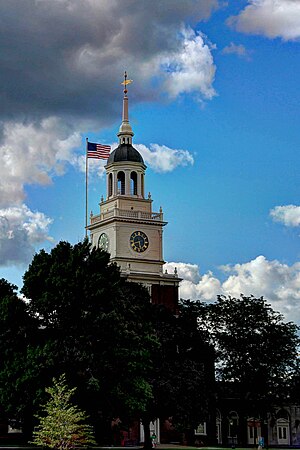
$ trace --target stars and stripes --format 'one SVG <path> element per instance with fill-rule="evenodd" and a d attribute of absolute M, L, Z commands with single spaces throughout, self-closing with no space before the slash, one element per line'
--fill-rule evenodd
<path fill-rule="evenodd" d="M 87 158 L 104 159 L 108 159 L 108 158 L 110 154 L 111 147 L 112 146 L 95 143 L 87 142 Z"/>

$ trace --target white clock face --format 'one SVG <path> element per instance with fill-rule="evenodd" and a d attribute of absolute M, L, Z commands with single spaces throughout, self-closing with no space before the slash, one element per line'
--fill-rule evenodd
<path fill-rule="evenodd" d="M 98 247 L 107 252 L 109 248 L 109 239 L 106 233 L 102 233 L 99 238 L 98 243 Z"/>

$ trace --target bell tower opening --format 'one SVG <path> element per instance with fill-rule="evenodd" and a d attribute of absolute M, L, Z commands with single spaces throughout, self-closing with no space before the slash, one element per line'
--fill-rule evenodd
<path fill-rule="evenodd" d="M 133 195 L 137 195 L 137 173 L 133 171 L 130 176 L 130 194 Z"/>
<path fill-rule="evenodd" d="M 125 195 L 125 173 L 123 171 L 119 171 L 117 175 L 117 193 L 123 195 Z"/>

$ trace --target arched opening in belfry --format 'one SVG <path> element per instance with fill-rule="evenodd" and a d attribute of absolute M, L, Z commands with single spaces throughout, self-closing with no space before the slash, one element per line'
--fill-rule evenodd
<path fill-rule="evenodd" d="M 112 196 L 113 188 L 113 182 L 112 175 L 110 172 L 108 179 L 108 195 L 109 197 Z"/>
<path fill-rule="evenodd" d="M 125 195 L 125 173 L 123 171 L 119 171 L 117 175 L 117 193 L 123 195 Z"/>
<path fill-rule="evenodd" d="M 137 173 L 133 171 L 130 176 L 130 191 L 131 195 L 137 195 Z"/>

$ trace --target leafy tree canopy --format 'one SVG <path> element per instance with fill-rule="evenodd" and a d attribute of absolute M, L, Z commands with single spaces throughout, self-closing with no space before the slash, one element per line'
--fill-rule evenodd
<path fill-rule="evenodd" d="M 76 399 L 80 406 L 89 411 L 92 421 L 99 423 L 113 417 L 131 416 L 144 411 L 149 400 L 152 396 L 152 389 L 147 380 L 146 374 L 151 363 L 151 356 L 158 344 L 148 319 L 150 304 L 148 291 L 138 284 L 126 282 L 121 276 L 117 266 L 109 263 L 109 255 L 99 249 L 92 248 L 88 241 L 73 245 L 62 241 L 48 253 L 43 250 L 36 254 L 25 275 L 22 292 L 28 300 L 28 315 L 37 322 L 35 347 L 30 347 L 29 363 L 25 363 L 26 351 L 23 355 L 24 375 L 16 371 L 15 382 L 28 377 L 29 391 L 34 399 L 32 410 L 41 398 L 44 386 L 48 384 L 52 377 L 65 373 L 72 384 L 77 386 Z M 24 399 L 21 408 L 24 413 L 30 402 Z M 35 379 L 35 371 L 39 372 L 39 380 Z M 2 391 L 7 394 L 9 386 Z M 13 364 L 19 364 L 14 359 Z"/>
<path fill-rule="evenodd" d="M 28 306 L 17 294 L 17 287 L 9 283 L 5 280 L 1 278 L 0 283 L 0 387 L 0 404 L 4 406 L 7 413 L 11 416 L 17 419 L 23 414 L 25 405 L 32 405 L 36 396 L 36 389 L 30 389 L 34 378 L 39 376 L 40 372 L 39 359 L 39 351 L 35 346 L 35 338 L 37 330 L 37 321 L 30 317 L 28 313 Z M 33 391 L 35 395 L 32 398 Z"/>
<path fill-rule="evenodd" d="M 24 337 L 32 324 L 29 318 L 27 311 L 28 308 L 25 302 L 20 299 L 17 294 L 17 287 L 11 284 L 2 278 L 0 281 L 0 349 L 7 354 L 10 352 L 10 345 L 14 345 L 18 347 L 22 346 Z"/>
<path fill-rule="evenodd" d="M 217 361 L 217 378 L 221 381 L 233 384 L 240 395 L 254 406 L 267 407 L 272 403 L 280 401 L 287 393 L 286 389 L 293 372 L 297 370 L 299 337 L 297 333 L 299 328 L 294 323 L 286 322 L 281 314 L 273 310 L 263 297 L 258 298 L 241 295 L 241 298 L 218 296 L 217 301 L 208 305 L 198 304 L 200 326 L 208 331 L 216 349 Z"/>
<path fill-rule="evenodd" d="M 197 426 L 207 415 L 214 404 L 213 396 L 214 388 L 214 355 L 213 348 L 208 343 L 204 332 L 197 327 L 197 308 L 194 308 L 193 303 L 179 305 L 179 315 L 176 316 L 162 305 L 152 305 L 151 316 L 152 325 L 160 345 L 153 358 L 153 367 L 148 373 L 148 378 L 153 390 L 153 395 L 142 418 L 145 430 L 145 439 L 148 431 L 149 421 L 158 417 L 163 418 L 172 418 L 173 425 L 180 431 L 187 434 Z M 150 446 L 149 441 L 145 445 Z"/>

